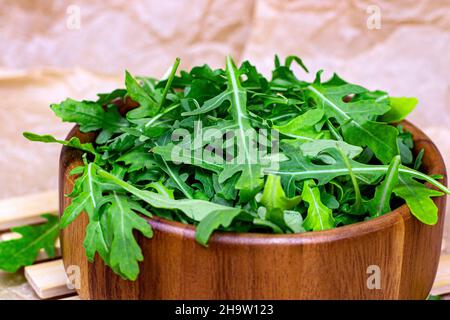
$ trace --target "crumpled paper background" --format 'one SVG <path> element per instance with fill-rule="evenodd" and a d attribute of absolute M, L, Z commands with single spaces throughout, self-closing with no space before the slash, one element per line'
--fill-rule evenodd
<path fill-rule="evenodd" d="M 424 130 L 438 146 L 450 168 L 450 29 L 450 1 L 413 0 L 381 1 L 350 0 L 344 1 L 322 0 L 280 1 L 272 0 L 218 1 L 199 0 L 131 1 L 119 0 L 103 1 L 1 0 L 0 5 L 0 92 L 4 111 L 0 113 L 0 165 L 1 171 L 0 198 L 4 198 L 57 188 L 58 146 L 27 142 L 20 134 L 24 131 L 53 134 L 63 139 L 72 125 L 60 122 L 47 106 L 53 102 L 58 102 L 69 96 L 76 99 L 93 99 L 97 93 L 123 86 L 123 76 L 125 68 L 136 74 L 162 76 L 178 55 L 182 60 L 181 68 L 188 69 L 193 65 L 207 63 L 217 67 L 223 65 L 225 55 L 230 54 L 237 60 L 250 59 L 266 76 L 273 65 L 273 56 L 276 52 L 282 57 L 291 54 L 300 55 L 312 73 L 306 76 L 310 80 L 318 69 L 324 69 L 327 76 L 336 71 L 343 78 L 363 85 L 371 89 L 383 89 L 396 96 L 417 96 L 421 102 L 409 119 Z M 450 217 L 446 229 L 447 242 L 450 234 Z M 375 20 L 380 28 L 372 28 Z"/>

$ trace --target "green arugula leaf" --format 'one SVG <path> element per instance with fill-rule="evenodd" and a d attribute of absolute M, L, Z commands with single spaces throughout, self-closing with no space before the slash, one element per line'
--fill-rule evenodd
<path fill-rule="evenodd" d="M 158 110 L 158 104 L 155 98 L 150 95 L 138 82 L 127 70 L 125 73 L 125 83 L 128 95 L 136 102 L 140 104 L 140 106 L 132 111 L 128 112 L 127 116 L 131 119 L 140 118 L 148 116 L 153 116 L 157 114 Z"/>
<path fill-rule="evenodd" d="M 179 169 L 174 166 L 173 166 L 168 163 L 162 158 L 158 160 L 161 165 L 162 170 L 167 174 L 174 184 L 178 190 L 179 190 L 183 193 L 185 197 L 189 199 L 193 199 L 194 197 L 194 192 L 192 188 L 183 180 L 179 173 Z"/>
<path fill-rule="evenodd" d="M 287 198 L 281 184 L 281 180 L 280 176 L 268 175 L 264 188 L 264 191 L 261 198 L 260 202 L 266 207 L 269 212 L 275 209 L 285 210 L 289 210 L 294 208 L 301 200 L 301 196 L 297 196 L 292 198 Z"/>
<path fill-rule="evenodd" d="M 316 124 L 323 119 L 324 111 L 319 109 L 311 109 L 289 121 L 288 123 L 280 126 L 274 126 L 274 130 L 275 129 L 284 134 L 290 137 L 309 141 L 313 141 L 316 139 L 329 138 L 329 133 L 325 131 L 316 130 Z"/>
<path fill-rule="evenodd" d="M 384 122 L 398 122 L 406 118 L 406 116 L 412 112 L 415 108 L 418 103 L 417 98 L 403 97 L 389 97 L 390 110 L 388 112 L 381 116 L 380 120 Z"/>
<path fill-rule="evenodd" d="M 306 231 L 303 226 L 303 218 L 300 212 L 289 210 L 285 210 L 284 213 L 284 221 L 287 226 L 295 233 L 301 233 Z"/>
<path fill-rule="evenodd" d="M 289 176 L 295 180 L 317 179 L 320 185 L 326 184 L 336 177 L 347 176 L 350 174 L 348 166 L 343 160 L 340 153 L 335 149 L 326 149 L 327 162 L 332 164 L 315 164 L 312 159 L 304 156 L 299 149 L 284 145 L 283 149 L 284 153 L 290 160 L 282 162 L 279 169 L 274 169 L 268 168 L 263 171 L 267 174 L 271 174 L 283 176 Z M 358 180 L 368 184 L 372 184 L 386 172 L 388 166 L 380 165 L 369 165 L 360 163 L 353 160 L 349 159 L 349 163 L 352 171 Z"/>
<path fill-rule="evenodd" d="M 303 223 L 303 227 L 307 230 L 311 230 L 315 231 L 320 230 L 325 230 L 333 228 L 335 224 L 331 209 L 330 209 L 323 204 L 320 198 L 320 192 L 313 180 L 306 180 L 303 185 L 302 199 L 309 204 L 308 209 L 308 213 L 306 218 Z"/>
<path fill-rule="evenodd" d="M 168 78 L 166 82 L 165 87 L 161 94 L 155 95 L 150 94 L 150 92 L 145 90 L 145 87 L 140 85 L 136 79 L 127 71 L 125 73 L 125 83 L 128 95 L 130 96 L 132 100 L 139 103 L 139 107 L 135 109 L 128 112 L 127 116 L 130 120 L 140 118 L 151 117 L 156 116 L 163 106 L 180 62 L 180 58 L 176 58 L 171 70 Z"/>
<path fill-rule="evenodd" d="M 126 279 L 135 280 L 139 273 L 139 267 L 138 262 L 143 260 L 142 252 L 133 235 L 133 229 L 138 229 L 146 238 L 151 238 L 153 234 L 150 224 L 144 219 L 134 212 L 129 204 L 126 196 L 120 195 L 114 192 L 114 201 L 109 208 L 108 213 L 111 217 L 111 222 L 114 234 L 111 245 L 110 260 L 110 264 L 112 268 L 116 268 Z"/>
<path fill-rule="evenodd" d="M 100 144 L 104 143 L 115 133 L 120 131 L 120 128 L 127 127 L 128 123 L 125 119 L 121 117 L 115 105 L 111 105 L 105 111 L 101 105 L 93 102 L 83 101 L 79 102 L 71 99 L 67 99 L 59 104 L 53 104 L 50 106 L 54 113 L 65 122 L 74 122 L 80 125 L 80 130 L 83 132 L 89 132 L 103 129 L 98 136 L 96 142 Z"/>
<path fill-rule="evenodd" d="M 154 182 L 149 184 L 148 187 L 150 187 L 157 191 L 160 194 L 170 199 L 175 199 L 173 190 L 170 189 L 163 185 L 161 181 L 157 181 L 159 182 Z"/>
<path fill-rule="evenodd" d="M 274 174 L 284 176 L 289 176 L 296 180 L 317 179 L 320 185 L 328 183 L 334 178 L 342 176 L 348 176 L 350 173 L 348 167 L 342 160 L 338 151 L 334 149 L 328 149 L 327 153 L 336 163 L 323 165 L 313 163 L 311 159 L 305 157 L 296 149 L 285 147 L 285 154 L 290 158 L 289 161 L 282 162 L 280 169 L 272 169 L 268 168 L 263 171 L 267 174 Z M 373 184 L 383 175 L 387 172 L 389 166 L 383 165 L 369 165 L 357 162 L 353 160 L 349 159 L 349 163 L 351 167 L 352 172 L 358 180 L 367 184 Z M 398 171 L 408 177 L 419 179 L 430 183 L 444 192 L 450 195 L 450 190 L 446 187 L 431 177 L 418 171 L 409 168 L 401 165 Z"/>
<path fill-rule="evenodd" d="M 303 62 L 298 56 L 291 55 L 287 57 L 286 56 L 285 62 L 285 66 L 289 69 L 292 63 L 292 62 L 296 62 L 306 73 L 309 73 L 309 71 Z"/>
<path fill-rule="evenodd" d="M 110 243 L 109 239 L 111 236 L 106 225 L 103 207 L 111 197 L 103 197 L 102 194 L 106 187 L 96 174 L 97 166 L 93 163 L 86 163 L 81 176 L 77 178 L 71 195 L 72 199 L 71 205 L 67 206 L 61 218 L 61 226 L 64 228 L 76 219 L 82 211 L 86 212 L 89 218 L 89 222 L 86 231 L 85 239 L 83 244 L 89 261 L 93 261 L 97 251 L 107 264 L 109 264 Z"/>
<path fill-rule="evenodd" d="M 0 242 L 0 269 L 10 272 L 16 272 L 19 268 L 33 264 L 40 250 L 44 249 L 48 256 L 51 258 L 55 256 L 55 243 L 59 235 L 60 226 L 59 226 L 58 217 L 50 214 L 46 214 L 42 216 L 48 221 L 46 223 L 33 226 L 22 226 L 13 228 L 10 230 L 21 235 L 21 238 Z"/>
<path fill-rule="evenodd" d="M 343 151 L 348 158 L 352 159 L 360 155 L 363 150 L 362 148 L 357 146 L 351 145 L 343 141 L 329 140 L 325 139 L 316 140 L 307 142 L 302 142 L 298 147 L 304 156 L 311 158 L 320 160 L 327 164 L 331 164 L 335 163 L 335 160 L 326 155 L 326 149 L 338 149 Z M 295 147 L 297 146 L 296 140 L 292 142 L 288 141 L 289 144 Z"/>
<path fill-rule="evenodd" d="M 229 227 L 235 218 L 241 213 L 241 209 L 233 209 L 231 210 L 225 210 L 223 211 L 219 210 L 210 212 L 205 218 L 201 220 L 196 229 L 196 239 L 201 245 L 207 246 L 207 243 L 212 233 L 221 226 L 225 228 Z"/>
<path fill-rule="evenodd" d="M 150 152 L 143 147 L 138 147 L 117 158 L 116 162 L 122 162 L 128 166 L 128 172 L 132 172 L 144 169 L 150 169 L 158 166 L 159 165 L 157 161 Z"/>
<path fill-rule="evenodd" d="M 241 86 L 235 65 L 230 56 L 228 55 L 226 65 L 226 72 L 228 80 L 228 88 L 232 93 L 231 106 L 233 119 L 236 121 L 238 133 L 238 146 L 242 148 L 244 164 L 230 167 L 227 167 L 233 169 L 224 170 L 219 176 L 219 182 L 224 181 L 227 177 L 231 177 L 231 172 L 242 171 L 241 176 L 236 185 L 236 189 L 246 192 L 253 195 L 262 187 L 263 181 L 261 177 L 261 170 L 259 165 L 252 164 L 252 160 L 255 160 L 251 150 L 251 138 L 256 136 L 255 130 L 251 126 L 246 108 L 246 91 Z"/>
<path fill-rule="evenodd" d="M 400 173 L 398 179 L 398 184 L 392 189 L 395 195 L 405 200 L 406 203 L 410 209 L 412 214 L 421 222 L 429 225 L 433 225 L 437 223 L 438 217 L 438 209 L 431 198 L 432 197 L 443 195 L 443 193 L 426 187 L 425 185 L 414 180 L 413 177 Z"/>
<path fill-rule="evenodd" d="M 397 184 L 399 167 L 401 163 L 401 159 L 400 156 L 395 156 L 392 161 L 386 173 L 385 179 L 383 181 L 376 189 L 374 197 L 367 203 L 368 209 L 372 217 L 377 217 L 390 211 L 391 211 L 390 204 L 391 195 L 394 187 Z"/>
<path fill-rule="evenodd" d="M 135 196 L 151 205 L 152 206 L 157 208 L 172 209 L 176 209 L 182 211 L 190 218 L 196 221 L 200 221 L 213 211 L 218 211 L 234 213 L 236 209 L 231 207 L 220 205 L 202 200 L 190 199 L 183 199 L 177 200 L 169 199 L 166 197 L 157 193 L 152 192 L 139 189 L 109 173 L 99 168 L 98 175 L 131 193 Z"/>
<path fill-rule="evenodd" d="M 376 99 L 363 99 L 352 102 L 344 102 L 343 99 L 348 96 L 355 94 L 363 94 L 369 92 L 360 86 L 349 84 L 335 75 L 332 79 L 325 83 L 315 82 L 307 87 L 309 95 L 316 101 L 317 107 L 323 110 L 327 116 L 336 119 L 342 127 L 343 135 L 346 141 L 352 144 L 360 146 L 368 146 L 375 154 L 378 159 L 384 163 L 389 163 L 392 158 L 399 153 L 396 138 L 398 133 L 396 129 L 391 126 L 373 121 L 375 117 L 386 113 L 389 109 L 389 105 Z"/>
<path fill-rule="evenodd" d="M 40 135 L 29 132 L 23 132 L 24 137 L 31 141 L 49 143 L 58 143 L 70 147 L 74 148 L 91 153 L 97 157 L 100 157 L 91 143 L 81 143 L 78 137 L 73 137 L 67 141 L 63 140 L 59 140 L 50 135 Z"/>
<path fill-rule="evenodd" d="M 127 92 L 125 89 L 116 89 L 109 93 L 100 93 L 96 95 L 99 97 L 97 101 L 96 102 L 97 104 L 104 105 L 111 103 L 115 100 L 121 98 L 119 99 L 123 99 L 125 96 Z"/>

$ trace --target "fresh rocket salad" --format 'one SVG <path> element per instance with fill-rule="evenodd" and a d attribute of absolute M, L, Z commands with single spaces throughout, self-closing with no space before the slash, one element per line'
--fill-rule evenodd
<path fill-rule="evenodd" d="M 96 253 L 118 274 L 126 279 L 136 280 L 143 255 L 132 231 L 136 230 L 148 238 L 152 238 L 152 229 L 146 218 L 155 217 L 195 225 L 197 242 L 205 247 L 214 231 L 289 234 L 331 229 L 376 218 L 406 203 L 414 217 L 426 224 L 435 225 L 439 215 L 432 198 L 450 192 L 439 180 L 441 176 L 429 176 L 420 170 L 424 151 L 414 153 L 414 138 L 400 123 L 417 105 L 417 99 L 392 97 L 382 91 L 371 91 L 361 86 L 347 82 L 335 74 L 328 80 L 323 80 L 319 70 L 313 82 L 302 81 L 292 70 L 294 63 L 308 73 L 301 59 L 289 55 L 282 64 L 277 56 L 270 79 L 264 76 L 247 60 L 237 67 L 229 56 L 223 69 L 212 69 L 207 64 L 177 73 L 179 58 L 163 79 L 125 75 L 125 88 L 98 95 L 97 101 L 77 101 L 69 99 L 50 107 L 62 121 L 77 123 L 81 132 L 97 132 L 95 142 L 82 144 L 76 136 L 67 141 L 27 132 L 23 135 L 31 141 L 53 142 L 81 150 L 84 165 L 71 170 L 77 180 L 70 195 L 71 201 L 60 220 L 48 215 L 46 224 L 14 228 L 23 238 L 0 243 L 0 268 L 11 272 L 32 263 L 41 247 L 52 254 L 59 229 L 67 226 L 81 214 L 86 214 L 89 218 L 84 245 L 87 257 L 92 262 Z M 134 105 L 125 113 L 119 113 L 118 105 Z"/>

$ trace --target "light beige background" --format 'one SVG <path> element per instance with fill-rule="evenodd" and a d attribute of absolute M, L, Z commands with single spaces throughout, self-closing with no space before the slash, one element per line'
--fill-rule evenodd
<path fill-rule="evenodd" d="M 136 74 L 162 76 L 177 55 L 182 58 L 182 69 L 204 62 L 221 67 L 226 54 L 232 54 L 236 60 L 250 59 L 267 75 L 272 66 L 274 52 L 281 55 L 298 54 L 313 73 L 323 67 L 328 75 L 334 70 L 347 80 L 363 84 L 371 89 L 382 89 L 399 96 L 417 96 L 421 102 L 409 119 L 431 136 L 442 152 L 448 165 L 450 157 L 450 0 L 410 0 L 385 1 L 343 0 L 310 0 L 288 1 L 263 0 L 219 1 L 197 0 L 132 1 L 118 0 L 104 1 L 0 0 L 0 94 L 3 109 L 0 115 L 0 167 L 1 173 L 0 198 L 3 198 L 56 188 L 59 147 L 27 142 L 20 135 L 25 130 L 64 137 L 71 124 L 61 124 L 48 108 L 49 103 L 58 102 L 68 96 L 78 99 L 94 99 L 96 93 L 122 86 L 124 68 Z M 371 4 L 380 8 L 381 28 L 372 30 L 367 27 Z M 80 13 L 79 28 L 73 28 L 78 8 Z"/>

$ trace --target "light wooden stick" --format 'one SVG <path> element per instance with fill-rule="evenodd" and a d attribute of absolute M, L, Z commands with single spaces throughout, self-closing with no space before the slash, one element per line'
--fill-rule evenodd
<path fill-rule="evenodd" d="M 58 210 L 58 190 L 51 190 L 49 191 L 35 194 L 28 196 L 16 197 L 4 200 L 0 200 L 0 230 L 6 230 L 16 226 L 45 222 L 45 220 L 39 216 L 45 213 L 56 213 Z"/>
<path fill-rule="evenodd" d="M 75 296 L 72 296 L 60 299 L 58 300 L 81 300 L 79 296 L 77 295 L 73 295 Z"/>
<path fill-rule="evenodd" d="M 436 295 L 441 295 L 450 293 L 450 256 L 449 254 L 447 255 L 441 255 L 438 270 L 435 281 L 433 287 L 431 291 L 431 294 Z"/>
<path fill-rule="evenodd" d="M 25 276 L 31 286 L 40 298 L 45 299 L 66 295 L 75 292 L 73 289 L 69 289 L 67 285 L 68 283 L 68 278 L 64 268 L 63 261 L 61 259 L 25 267 Z"/>
<path fill-rule="evenodd" d="M 17 239 L 21 237 L 21 235 L 17 233 L 12 232 L 10 233 L 6 233 L 0 234 L 0 241 L 7 241 Z M 38 254 L 36 261 L 37 262 L 50 259 L 44 249 L 41 249 Z M 52 258 L 60 258 L 61 256 L 61 246 L 60 241 L 58 238 L 55 244 L 55 256 Z"/>

